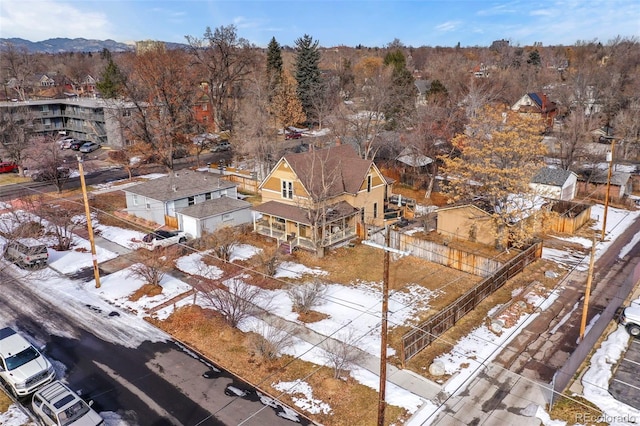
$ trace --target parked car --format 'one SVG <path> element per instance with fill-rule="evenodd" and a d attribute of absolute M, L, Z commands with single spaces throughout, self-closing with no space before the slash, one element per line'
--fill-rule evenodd
<path fill-rule="evenodd" d="M 75 139 L 72 137 L 66 137 L 57 141 L 60 147 L 60 149 L 69 149 L 71 144 Z"/>
<path fill-rule="evenodd" d="M 100 144 L 93 142 L 87 142 L 80 146 L 79 151 L 85 153 L 89 153 L 94 151 L 100 148 Z"/>
<path fill-rule="evenodd" d="M 70 149 L 78 151 L 82 145 L 83 146 L 87 141 L 78 140 L 74 140 L 70 142 L 69 147 Z"/>
<path fill-rule="evenodd" d="M 91 408 L 93 401 L 87 403 L 76 393 L 60 381 L 54 381 L 34 393 L 31 406 L 33 411 L 40 420 L 47 426 L 96 426 L 104 424 L 104 421 L 97 412 Z"/>
<path fill-rule="evenodd" d="M 5 258 L 9 260 L 24 269 L 36 269 L 45 267 L 47 265 L 48 257 L 48 251 L 46 246 L 35 238 L 21 238 L 8 242 L 4 254 Z"/>
<path fill-rule="evenodd" d="M 220 142 L 211 148 L 211 152 L 219 152 L 226 151 L 230 149 L 231 149 L 231 144 L 227 141 L 224 141 Z"/>
<path fill-rule="evenodd" d="M 10 392 L 16 397 L 24 397 L 31 394 L 41 387 L 51 382 L 55 379 L 55 372 L 51 363 L 34 347 L 21 335 L 10 327 L 0 328 L 0 380 L 8 386 Z"/>
<path fill-rule="evenodd" d="M 17 172 L 19 171 L 18 165 L 12 162 L 0 162 L 0 173 L 4 173 Z"/>
<path fill-rule="evenodd" d="M 53 171 L 49 170 L 43 170 L 34 172 L 30 175 L 33 181 L 39 182 L 50 181 L 56 179 L 54 178 L 61 179 L 67 179 L 70 175 L 70 169 L 63 167 L 57 169 L 56 175 L 54 175 Z"/>
<path fill-rule="evenodd" d="M 286 140 L 295 139 L 301 139 L 302 137 L 302 133 L 298 131 L 294 131 L 288 130 L 285 133 L 285 138 Z"/>
<path fill-rule="evenodd" d="M 640 306 L 630 306 L 623 309 L 619 320 L 620 324 L 624 325 L 627 331 L 631 336 L 636 337 L 640 336 Z"/>
<path fill-rule="evenodd" d="M 158 230 L 144 236 L 139 246 L 151 250 L 162 247 L 167 247 L 179 243 L 183 243 L 187 241 L 187 234 L 182 231 L 172 231 Z"/>

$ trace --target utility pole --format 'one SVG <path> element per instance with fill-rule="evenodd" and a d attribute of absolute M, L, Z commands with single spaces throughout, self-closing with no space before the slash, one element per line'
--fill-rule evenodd
<path fill-rule="evenodd" d="M 83 159 L 79 154 L 77 157 L 79 169 L 80 179 L 83 196 L 89 238 L 91 249 L 93 266 L 95 282 L 95 287 L 100 289 L 100 279 L 95 244 L 92 225 L 91 215 L 86 188 L 84 173 L 83 168 Z"/>
<path fill-rule="evenodd" d="M 585 294 L 584 299 L 583 309 L 581 323 L 579 339 L 581 341 L 583 340 L 585 332 L 589 301 L 595 260 L 595 252 L 596 244 L 595 231 L 592 240 L 592 247 L 590 261 L 589 270 L 588 274 Z"/>
<path fill-rule="evenodd" d="M 385 411 L 386 405 L 385 399 L 386 389 L 386 369 L 387 365 L 386 361 L 387 353 L 387 334 L 388 300 L 389 278 L 390 255 L 389 250 L 384 250 L 383 271 L 382 307 L 381 340 L 380 369 L 378 412 L 378 426 L 384 426 Z M 390 228 L 387 224 L 385 231 L 385 246 L 389 248 L 390 238 Z"/>
<path fill-rule="evenodd" d="M 606 189 L 604 210 L 603 223 L 601 238 L 601 241 L 604 241 L 605 237 L 606 230 L 606 226 L 608 207 L 609 202 L 610 186 L 612 174 L 613 163 L 614 153 L 615 139 L 611 139 L 611 148 L 609 153 L 607 153 L 607 160 L 609 160 L 607 183 Z"/>
<path fill-rule="evenodd" d="M 402 256 L 410 254 L 410 251 L 404 251 L 390 247 L 390 228 L 387 224 L 385 228 L 385 241 L 384 246 L 368 240 L 363 240 L 362 244 L 381 249 L 384 251 L 383 270 L 382 310 L 381 337 L 380 373 L 379 392 L 378 415 L 377 426 L 383 426 L 386 406 L 385 400 L 386 386 L 386 369 L 387 365 L 386 360 L 387 356 L 388 302 L 389 279 L 390 257 L 390 253 L 392 252 Z"/>

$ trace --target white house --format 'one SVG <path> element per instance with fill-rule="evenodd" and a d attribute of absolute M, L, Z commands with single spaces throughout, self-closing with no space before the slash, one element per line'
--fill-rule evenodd
<path fill-rule="evenodd" d="M 193 238 L 201 236 L 202 231 L 213 231 L 221 225 L 235 225 L 252 222 L 251 216 L 250 203 L 238 199 L 236 184 L 222 179 L 210 173 L 186 170 L 172 173 L 166 176 L 135 185 L 124 190 L 126 198 L 126 211 L 130 214 L 168 227 L 182 229 Z"/>

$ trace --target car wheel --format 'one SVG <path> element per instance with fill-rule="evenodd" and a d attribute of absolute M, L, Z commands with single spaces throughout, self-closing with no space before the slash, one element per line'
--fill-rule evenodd
<path fill-rule="evenodd" d="M 640 326 L 635 324 L 630 324 L 625 328 L 627 328 L 627 332 L 632 336 L 635 337 L 640 336 Z"/>

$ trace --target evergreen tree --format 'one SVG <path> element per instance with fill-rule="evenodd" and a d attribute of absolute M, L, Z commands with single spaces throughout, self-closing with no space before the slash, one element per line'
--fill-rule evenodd
<path fill-rule="evenodd" d="M 527 61 L 528 64 L 536 66 L 540 66 L 541 64 L 541 58 L 537 48 L 529 53 Z"/>
<path fill-rule="evenodd" d="M 392 67 L 392 83 L 391 97 L 385 111 L 385 115 L 387 122 L 387 127 L 391 129 L 397 128 L 401 120 L 411 115 L 415 109 L 415 101 L 417 90 L 413 76 L 410 71 L 406 68 L 406 60 L 404 55 L 400 50 L 396 50 L 387 54 L 384 59 L 384 65 Z"/>
<path fill-rule="evenodd" d="M 269 95 L 272 96 L 275 89 L 281 81 L 283 69 L 283 61 L 281 51 L 281 46 L 273 36 L 268 45 L 267 52 L 267 60 L 266 67 L 268 90 Z"/>
<path fill-rule="evenodd" d="M 314 41 L 312 37 L 306 34 L 295 41 L 297 49 L 295 78 L 298 84 L 297 93 L 305 113 L 308 119 L 313 108 L 313 99 L 317 92 L 321 86 L 321 75 L 319 67 L 320 57 L 320 53 L 318 49 L 318 41 Z"/>
<path fill-rule="evenodd" d="M 96 84 L 97 89 L 99 90 L 103 98 L 108 99 L 112 99 L 117 97 L 121 89 L 124 82 L 124 76 L 108 51 L 103 51 L 103 55 L 108 58 L 108 62 L 105 68 L 101 74 L 101 78 Z"/>

